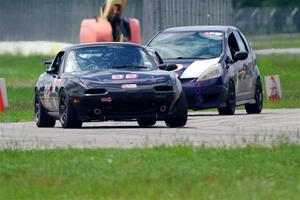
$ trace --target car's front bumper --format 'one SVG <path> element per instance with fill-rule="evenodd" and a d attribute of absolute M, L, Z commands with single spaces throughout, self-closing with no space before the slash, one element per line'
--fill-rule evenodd
<path fill-rule="evenodd" d="M 178 94 L 171 92 L 160 93 L 152 92 L 143 92 L 137 93 L 119 92 L 117 93 L 112 93 L 101 95 L 87 95 L 83 97 L 72 97 L 70 100 L 75 110 L 77 115 L 77 119 L 84 121 L 94 121 L 111 120 L 134 119 L 141 117 L 148 117 L 152 116 L 163 117 L 171 114 L 172 107 L 178 98 Z M 166 109 L 161 109 L 164 105 Z"/>
<path fill-rule="evenodd" d="M 181 82 L 188 101 L 189 109 L 204 109 L 213 108 L 224 107 L 226 102 L 227 92 L 227 88 L 221 77 L 215 79 L 198 82 L 194 79 L 182 79 Z"/>

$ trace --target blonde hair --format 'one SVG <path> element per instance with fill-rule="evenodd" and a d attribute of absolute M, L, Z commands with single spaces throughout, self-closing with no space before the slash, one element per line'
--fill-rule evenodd
<path fill-rule="evenodd" d="M 105 19 L 107 19 L 108 16 L 112 7 L 116 4 L 120 4 L 122 10 L 125 6 L 126 2 L 126 0 L 106 0 L 106 3 L 104 8 L 102 7 L 100 7 L 100 18 Z"/>

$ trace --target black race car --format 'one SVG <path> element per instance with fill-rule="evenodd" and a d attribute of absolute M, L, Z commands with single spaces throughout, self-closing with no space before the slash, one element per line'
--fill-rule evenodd
<path fill-rule="evenodd" d="M 64 49 L 58 53 L 54 60 L 45 63 L 50 65 L 49 69 L 40 76 L 35 88 L 35 101 L 34 108 L 36 123 L 37 127 L 55 127 L 55 120 L 59 120 L 63 128 L 80 128 L 83 122 L 113 120 L 120 120 L 137 119 L 138 124 L 142 127 L 153 126 L 157 120 L 164 120 L 169 127 L 181 127 L 185 125 L 187 120 L 187 102 L 180 82 L 177 78 L 175 73 L 170 71 L 176 69 L 176 65 L 158 65 L 146 49 L 139 45 L 126 43 L 96 43 L 92 44 L 77 45 Z"/>

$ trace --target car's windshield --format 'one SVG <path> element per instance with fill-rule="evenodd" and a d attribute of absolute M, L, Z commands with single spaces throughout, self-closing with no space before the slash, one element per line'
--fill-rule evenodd
<path fill-rule="evenodd" d="M 149 45 L 158 52 L 163 59 L 190 59 L 188 58 L 195 59 L 209 59 L 218 57 L 221 55 L 223 47 L 223 33 L 214 31 L 194 31 L 192 32 L 185 32 L 163 33 L 158 35 L 153 39 Z"/>
<path fill-rule="evenodd" d="M 135 46 L 109 45 L 100 45 L 102 46 L 97 46 L 80 48 L 72 50 L 68 53 L 66 60 L 65 68 L 64 72 L 92 71 L 96 70 L 119 69 L 149 70 L 156 69 L 155 63 L 151 59 L 149 55 L 145 53 L 145 52 L 142 48 Z"/>

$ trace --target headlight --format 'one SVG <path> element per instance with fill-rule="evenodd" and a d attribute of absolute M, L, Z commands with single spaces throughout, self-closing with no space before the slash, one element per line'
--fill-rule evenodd
<path fill-rule="evenodd" d="M 197 80 L 198 81 L 202 81 L 211 79 L 216 78 L 222 76 L 223 73 L 223 69 L 221 64 L 219 63 L 217 64 L 216 64 L 210 67 L 201 74 Z"/>

